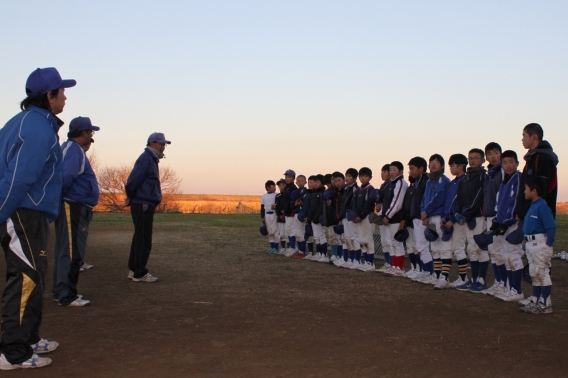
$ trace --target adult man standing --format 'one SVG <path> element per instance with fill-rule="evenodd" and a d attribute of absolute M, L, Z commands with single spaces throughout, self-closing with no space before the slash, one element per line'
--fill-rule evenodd
<path fill-rule="evenodd" d="M 63 80 L 55 68 L 38 69 L 28 76 L 26 84 L 26 97 L 21 104 L 22 111 L 6 123 L 0 131 L 0 214 L 0 241 L 5 252 L 7 275 L 7 280 L 2 299 L 2 338 L 0 344 L 0 370 L 9 370 L 47 366 L 53 361 L 49 358 L 43 358 L 34 353 L 44 353 L 54 351 L 59 343 L 40 338 L 38 333 L 42 315 L 44 281 L 47 267 L 48 224 L 58 216 L 62 182 L 61 164 L 62 155 L 57 132 L 64 123 L 55 116 L 62 112 L 65 105 L 65 89 L 76 85 L 76 80 Z"/>
<path fill-rule="evenodd" d="M 55 221 L 56 237 L 54 260 L 53 283 L 52 293 L 53 299 L 58 301 L 59 305 L 77 307 L 88 305 L 90 301 L 84 299 L 77 294 L 77 286 L 80 270 L 86 251 L 89 224 L 92 218 L 92 208 L 98 204 L 99 190 L 95 174 L 85 153 L 85 149 L 90 145 L 94 132 L 101 129 L 92 125 L 90 118 L 86 117 L 77 117 L 72 120 L 69 127 L 68 140 L 62 144 L 63 164 L 63 178 L 61 210 L 59 216 Z"/>
<path fill-rule="evenodd" d="M 153 219 L 156 206 L 160 204 L 162 197 L 158 166 L 159 160 L 163 158 L 166 145 L 172 143 L 165 139 L 164 134 L 155 132 L 150 135 L 147 142 L 147 147 L 137 160 L 128 178 L 125 188 L 127 197 L 126 204 L 131 206 L 131 214 L 135 229 L 132 241 L 128 265 L 129 271 L 128 278 L 135 282 L 156 282 L 158 278 L 150 274 L 146 268 L 152 245 L 152 235 Z"/>
<path fill-rule="evenodd" d="M 537 176 L 543 178 L 547 185 L 546 192 L 542 197 L 546 202 L 552 211 L 554 218 L 556 215 L 556 205 L 558 189 L 557 172 L 558 157 L 553 151 L 552 147 L 549 142 L 543 139 L 544 133 L 541 125 L 534 123 L 530 123 L 524 127 L 523 132 L 522 144 L 528 151 L 524 157 L 526 163 L 522 173 L 522 177 L 521 188 L 523 188 L 528 177 L 533 177 Z M 525 199 L 524 190 L 519 190 L 515 212 L 519 220 L 524 218 L 530 206 L 531 201 Z"/>

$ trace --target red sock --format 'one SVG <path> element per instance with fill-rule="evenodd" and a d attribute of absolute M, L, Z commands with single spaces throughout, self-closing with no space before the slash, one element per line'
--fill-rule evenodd
<path fill-rule="evenodd" d="M 398 259 L 399 264 L 399 268 L 404 271 L 404 264 L 405 256 L 403 255 L 404 256 L 399 256 Z"/>
<path fill-rule="evenodd" d="M 397 256 L 391 256 L 392 264 L 393 267 L 398 267 L 399 262 L 397 261 L 399 261 L 399 257 Z"/>

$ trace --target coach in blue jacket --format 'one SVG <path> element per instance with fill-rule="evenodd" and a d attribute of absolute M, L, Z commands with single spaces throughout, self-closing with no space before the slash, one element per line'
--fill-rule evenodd
<path fill-rule="evenodd" d="M 94 133 L 101 128 L 92 125 L 90 118 L 86 117 L 77 117 L 70 122 L 68 140 L 62 144 L 63 166 L 61 211 L 55 222 L 56 241 L 55 245 L 52 294 L 54 300 L 58 301 L 60 305 L 76 307 L 87 305 L 91 302 L 78 295 L 77 288 L 79 274 L 86 250 L 89 224 L 92 219 L 92 208 L 98 204 L 99 190 L 95 174 L 85 153 L 85 149 L 90 145 Z"/>
<path fill-rule="evenodd" d="M 152 245 L 152 235 L 153 219 L 156 206 L 160 204 L 162 197 L 159 175 L 158 162 L 164 157 L 163 153 L 167 144 L 172 143 L 165 139 L 164 133 L 155 133 L 150 135 L 147 142 L 147 147 L 137 160 L 128 178 L 125 188 L 127 197 L 126 204 L 131 206 L 131 214 L 135 229 L 132 241 L 128 263 L 129 271 L 128 277 L 135 282 L 156 282 L 158 278 L 150 274 L 146 268 Z"/>
<path fill-rule="evenodd" d="M 43 292 L 46 272 L 49 229 L 48 224 L 58 216 L 62 184 L 61 173 L 62 152 L 59 143 L 58 130 L 64 123 L 55 116 L 63 111 L 66 98 L 65 89 L 76 85 L 75 80 L 63 80 L 55 68 L 38 69 L 30 74 L 26 83 L 26 97 L 20 104 L 22 111 L 7 122 L 0 132 L 0 241 L 5 253 L 7 279 L 2 298 L 2 336 L 0 344 L 0 370 L 8 370 L 48 366 L 52 359 L 40 357 L 36 354 L 54 351 L 59 343 L 40 338 L 38 334 L 42 316 Z"/>

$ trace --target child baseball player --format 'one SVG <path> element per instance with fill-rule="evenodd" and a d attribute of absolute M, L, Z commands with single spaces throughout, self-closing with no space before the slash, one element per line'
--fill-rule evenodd
<path fill-rule="evenodd" d="M 325 190 L 323 183 L 324 179 L 323 175 L 319 174 L 314 178 L 314 190 L 310 198 L 310 209 L 306 221 L 312 225 L 314 241 L 316 244 L 316 250 L 317 256 L 312 257 L 312 261 L 325 262 L 329 262 L 327 255 L 327 242 L 325 234 L 325 229 L 321 222 L 323 219 L 323 210 L 325 205 L 323 199 L 323 194 Z"/>
<path fill-rule="evenodd" d="M 521 311 L 536 314 L 548 314 L 553 312 L 551 298 L 552 284 L 550 276 L 551 259 L 553 254 L 553 247 L 556 230 L 556 224 L 553 213 L 549 206 L 542 196 L 547 193 L 547 184 L 546 180 L 540 177 L 530 177 L 526 179 L 525 194 L 526 199 L 531 201 L 531 205 L 526 214 L 522 229 L 525 236 L 527 257 L 529 261 L 531 280 L 532 278 L 532 297 L 528 304 L 520 309 Z"/>
<path fill-rule="evenodd" d="M 384 200 L 384 193 L 387 189 L 387 187 L 391 184 L 389 171 L 390 167 L 390 164 L 385 164 L 381 169 L 381 178 L 383 182 L 380 187 L 378 192 L 377 201 L 375 207 L 375 212 L 380 215 Z M 383 273 L 390 270 L 392 267 L 392 262 L 390 258 L 390 251 L 388 251 L 385 243 L 384 228 L 379 224 L 379 229 L 381 245 L 382 250 L 385 263 L 376 271 Z"/>
<path fill-rule="evenodd" d="M 283 254 L 288 257 L 293 256 L 296 252 L 296 242 L 294 216 L 293 210 L 294 206 L 294 202 L 292 199 L 292 194 L 297 188 L 294 182 L 296 174 L 294 170 L 288 169 L 284 174 L 284 178 L 286 186 L 282 194 L 282 205 L 283 203 L 282 213 L 285 217 L 285 222 L 286 236 L 288 243 L 288 249 Z"/>
<path fill-rule="evenodd" d="M 349 168 L 345 174 L 345 186 L 343 189 L 343 194 L 341 195 L 338 213 L 338 217 L 344 227 L 344 237 L 346 248 L 343 252 L 343 258 L 344 262 L 340 267 L 347 268 L 351 268 L 351 266 L 355 264 L 355 268 L 358 267 L 360 259 L 355 263 L 356 257 L 354 248 L 357 246 L 355 245 L 356 237 L 355 228 L 353 222 L 347 218 L 347 212 L 351 211 L 354 194 L 358 187 L 357 183 L 358 171 L 354 168 Z"/>
<path fill-rule="evenodd" d="M 339 172 L 334 172 L 332 175 L 332 181 L 334 184 L 336 192 L 335 211 L 335 215 L 339 225 L 343 224 L 342 223 L 342 216 L 340 216 L 342 199 L 345 193 L 345 177 L 343 173 Z M 340 238 L 340 244 L 337 248 L 338 254 L 338 258 L 332 263 L 336 266 L 340 267 L 347 262 L 344 258 L 348 253 L 344 233 L 339 236 Z"/>
<path fill-rule="evenodd" d="M 303 238 L 307 248 L 306 255 L 302 258 L 305 260 L 310 260 L 314 257 L 313 252 L 313 235 L 307 233 L 307 224 L 306 220 L 308 216 L 310 209 L 310 202 L 311 196 L 313 192 L 314 182 L 315 176 L 309 176 L 307 183 L 308 186 L 302 201 L 301 209 L 297 216 L 298 221 L 302 223 L 302 229 L 298 229 L 298 232 L 303 232 Z M 302 257 L 300 256 L 293 256 L 294 258 L 299 259 Z"/>
<path fill-rule="evenodd" d="M 485 224 L 482 212 L 483 200 L 483 190 L 486 173 L 485 169 L 482 165 L 484 161 L 484 151 L 480 149 L 476 148 L 469 151 L 468 158 L 469 166 L 466 172 L 466 176 L 459 184 L 455 207 L 456 215 L 456 221 L 462 224 L 467 224 L 466 230 L 467 244 L 467 253 L 470 261 L 472 278 L 464 284 L 455 288 L 461 291 L 468 291 L 473 287 L 473 292 L 479 293 L 487 288 L 485 280 L 489 262 L 488 252 L 481 249 L 476 243 L 474 239 L 474 235 L 481 234 L 485 229 Z"/>
<path fill-rule="evenodd" d="M 372 176 L 372 169 L 364 167 L 359 170 L 358 175 L 361 185 L 355 193 L 352 202 L 352 209 L 356 212 L 356 217 L 353 222 L 356 232 L 358 244 L 364 258 L 364 263 L 359 265 L 358 269 L 366 272 L 371 271 L 375 271 L 374 258 L 375 257 L 373 233 L 375 225 L 369 221 L 368 215 L 374 211 L 376 195 L 376 191 L 370 183 Z M 358 257 L 359 250 L 356 251 Z"/>
<path fill-rule="evenodd" d="M 487 163 L 487 175 L 485 179 L 483 192 L 484 192 L 483 214 L 486 222 L 486 230 L 490 230 L 493 224 L 493 220 L 496 215 L 496 209 L 497 193 L 504 178 L 505 173 L 502 168 L 501 159 L 502 148 L 497 142 L 491 142 L 486 145 L 485 150 L 485 155 Z M 494 283 L 486 289 L 481 292 L 487 295 L 493 295 L 495 290 L 500 287 L 502 280 L 500 274 L 504 268 L 506 272 L 504 257 L 501 254 L 501 249 L 497 247 L 497 243 L 492 243 L 488 245 L 488 251 L 494 275 Z"/>
<path fill-rule="evenodd" d="M 307 194 L 306 181 L 306 177 L 303 175 L 298 175 L 296 179 L 296 184 L 298 189 L 292 192 L 291 199 L 293 203 L 292 213 L 294 214 L 294 234 L 296 241 L 298 252 L 291 256 L 297 259 L 303 259 L 306 254 L 305 227 L 304 223 L 300 221 L 298 216 L 302 209 L 304 200 Z"/>
<path fill-rule="evenodd" d="M 327 239 L 331 249 L 332 255 L 329 261 L 337 261 L 339 254 L 338 250 L 341 249 L 340 238 L 334 231 L 334 226 L 338 225 L 339 222 L 336 215 L 336 210 L 337 192 L 334 184 L 333 175 L 327 173 L 324 177 L 324 185 L 327 187 L 323 194 L 324 206 L 324 216 L 323 216 L 328 235 Z"/>
<path fill-rule="evenodd" d="M 411 183 L 404 197 L 406 204 L 406 209 L 404 213 L 404 220 L 400 225 L 408 228 L 408 237 L 406 244 L 408 255 L 410 262 L 410 270 L 405 274 L 409 278 L 418 282 L 432 275 L 424 270 L 424 261 L 428 262 L 432 261 L 432 256 L 428 247 L 428 242 L 424 235 L 424 231 L 425 227 L 422 223 L 421 213 L 420 208 L 428 180 L 428 175 L 426 172 L 428 168 L 428 164 L 424 158 L 418 156 L 411 158 L 408 164 L 408 178 Z"/>
<path fill-rule="evenodd" d="M 420 282 L 437 284 L 440 279 L 445 280 L 445 276 L 441 276 L 442 268 L 442 259 L 441 255 L 442 249 L 442 239 L 441 218 L 444 209 L 446 193 L 450 181 L 448 177 L 444 175 L 445 160 L 440 154 L 433 154 L 429 160 L 429 168 L 428 181 L 426 185 L 424 196 L 421 203 L 421 218 L 423 226 L 433 225 L 438 235 L 437 239 L 430 242 L 430 247 L 433 261 L 434 279 L 427 277 Z"/>
<path fill-rule="evenodd" d="M 280 250 L 276 253 L 280 254 L 284 254 L 286 251 L 286 238 L 285 221 L 285 217 L 283 214 L 283 192 L 285 191 L 286 183 L 284 179 L 280 179 L 276 184 L 278 186 L 279 192 L 275 197 L 275 203 L 274 208 L 277 217 L 278 233 L 280 241 Z"/>
<path fill-rule="evenodd" d="M 381 213 L 383 217 L 382 223 L 384 228 L 385 242 L 387 248 L 391 253 L 391 259 L 393 268 L 392 275 L 397 276 L 404 276 L 404 260 L 405 252 L 403 243 L 396 240 L 394 236 L 399 229 L 402 218 L 402 213 L 401 211 L 403 202 L 408 186 L 403 176 L 403 165 L 400 161 L 395 161 L 390 164 L 389 172 L 391 179 L 391 183 L 388 188 L 384 193 L 383 202 Z"/>
<path fill-rule="evenodd" d="M 492 226 L 489 228 L 494 231 L 494 237 L 493 242 L 489 246 L 494 245 L 493 249 L 504 259 L 505 270 L 503 279 L 499 279 L 509 283 L 509 288 L 505 290 L 505 284 L 499 285 L 493 291 L 495 297 L 504 301 L 520 301 L 524 299 L 521 286 L 524 266 L 522 259 L 523 250 L 521 244 L 512 244 L 505 239 L 518 228 L 518 224 L 514 210 L 521 185 L 521 174 L 518 170 L 518 163 L 517 154 L 513 151 L 509 150 L 502 153 L 501 157 L 502 161 L 502 165 L 505 175 L 498 191 L 496 209 L 496 215 L 493 219 Z"/>
<path fill-rule="evenodd" d="M 261 218 L 266 227 L 268 233 L 270 248 L 266 253 L 269 254 L 273 254 L 278 252 L 278 241 L 279 239 L 277 221 L 277 217 L 275 213 L 276 185 L 273 180 L 268 180 L 265 184 L 265 188 L 267 191 L 261 198 Z"/>
<path fill-rule="evenodd" d="M 465 250 L 466 240 L 466 225 L 458 223 L 455 216 L 455 210 L 457 194 L 460 183 L 465 177 L 465 173 L 468 161 L 466 156 L 462 154 L 455 154 L 450 156 L 449 162 L 450 172 L 454 178 L 449 184 L 447 189 L 443 215 L 441 220 L 442 230 L 442 250 L 441 254 L 442 262 L 442 275 L 444 279 L 437 282 L 434 288 L 439 290 L 452 287 L 461 286 L 467 282 L 467 271 L 468 263 Z M 453 255 L 457 261 L 459 277 L 454 281 L 449 284 L 449 276 L 451 268 Z"/>

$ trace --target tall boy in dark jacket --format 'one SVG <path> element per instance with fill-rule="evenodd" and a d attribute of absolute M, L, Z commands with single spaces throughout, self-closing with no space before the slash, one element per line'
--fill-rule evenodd
<path fill-rule="evenodd" d="M 370 183 L 372 176 L 372 170 L 366 167 L 359 169 L 358 175 L 361 185 L 357 190 L 353 198 L 352 207 L 356 214 L 356 218 L 353 222 L 355 226 L 358 243 L 364 256 L 364 263 L 359 265 L 358 269 L 366 272 L 375 271 L 374 258 L 375 255 L 373 233 L 375 225 L 369 221 L 368 215 L 374 211 L 376 195 L 376 191 Z"/>
<path fill-rule="evenodd" d="M 320 174 L 314 178 L 314 190 L 310 197 L 310 209 L 307 217 L 306 222 L 312 225 L 314 241 L 316 244 L 316 256 L 312 257 L 312 261 L 325 262 L 329 262 L 327 255 L 327 242 L 325 234 L 325 229 L 321 222 L 323 219 L 323 210 L 325 205 L 323 199 L 323 194 L 325 190 L 323 183 L 324 177 Z"/>

